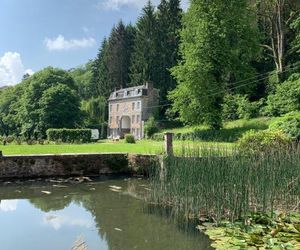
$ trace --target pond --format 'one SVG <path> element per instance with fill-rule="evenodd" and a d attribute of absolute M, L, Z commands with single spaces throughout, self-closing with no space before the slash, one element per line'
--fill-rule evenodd
<path fill-rule="evenodd" d="M 35 250 L 47 250 L 86 249 L 90 250 L 97 249 L 121 249 L 127 250 L 138 249 L 142 250 L 171 249 L 182 249 L 186 250 L 203 249 L 210 249 L 208 239 L 197 231 L 194 226 L 186 227 L 181 227 L 166 216 L 151 212 L 140 197 L 143 197 L 148 188 L 146 180 L 120 178 L 122 179 L 111 179 L 86 182 L 80 184 L 49 182 L 40 182 L 6 183 L 0 185 L 0 250 L 22 250 L 26 249 Z"/>

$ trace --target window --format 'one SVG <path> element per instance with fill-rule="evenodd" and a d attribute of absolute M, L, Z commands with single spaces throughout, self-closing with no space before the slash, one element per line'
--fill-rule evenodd
<path fill-rule="evenodd" d="M 112 105 L 110 105 L 110 112 L 112 112 Z"/>
<path fill-rule="evenodd" d="M 135 115 L 132 115 L 132 124 L 134 124 L 135 119 Z"/>
<path fill-rule="evenodd" d="M 118 125 L 119 121 L 119 116 L 117 116 L 116 118 L 116 122 Z"/>
<path fill-rule="evenodd" d="M 119 104 L 117 104 L 117 111 L 119 111 Z"/>
<path fill-rule="evenodd" d="M 112 122 L 112 117 L 110 117 L 109 120 L 109 124 L 113 123 Z"/>
<path fill-rule="evenodd" d="M 135 102 L 133 102 L 132 105 L 132 110 L 135 110 Z"/>
<path fill-rule="evenodd" d="M 139 123 L 140 121 L 140 115 L 137 115 L 136 119 L 136 123 Z"/>
<path fill-rule="evenodd" d="M 137 102 L 137 110 L 140 110 L 141 106 L 141 102 L 139 102 L 141 101 Z"/>
<path fill-rule="evenodd" d="M 136 131 L 136 136 L 139 137 L 139 128 L 137 128 Z"/>
<path fill-rule="evenodd" d="M 135 128 L 132 128 L 132 134 L 135 135 Z"/>

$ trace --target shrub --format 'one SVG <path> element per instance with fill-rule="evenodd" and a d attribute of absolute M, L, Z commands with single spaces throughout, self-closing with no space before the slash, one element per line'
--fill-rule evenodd
<path fill-rule="evenodd" d="M 262 101 L 260 101 L 250 102 L 249 98 L 245 95 L 236 95 L 227 94 L 224 98 L 224 102 L 222 105 L 222 114 L 223 120 L 228 120 L 245 119 L 249 119 L 253 118 L 258 117 L 260 108 L 262 104 Z"/>
<path fill-rule="evenodd" d="M 144 131 L 147 138 L 151 138 L 154 134 L 158 132 L 158 130 L 159 130 L 156 122 L 154 118 L 155 117 L 150 117 L 145 123 L 144 127 Z"/>
<path fill-rule="evenodd" d="M 3 139 L 7 142 L 5 143 L 10 143 L 14 142 L 15 138 L 12 136 L 8 136 Z"/>
<path fill-rule="evenodd" d="M 270 130 L 275 131 L 280 131 L 284 133 L 285 135 L 293 140 L 295 140 L 299 141 L 300 139 L 300 112 L 291 112 L 293 113 L 289 113 L 282 117 L 278 118 L 273 122 L 269 125 Z"/>
<path fill-rule="evenodd" d="M 135 139 L 133 135 L 131 134 L 126 134 L 125 137 L 125 143 L 135 144 L 133 143 L 135 143 Z"/>
<path fill-rule="evenodd" d="M 47 140 L 52 141 L 66 143 L 73 143 L 77 141 L 81 141 L 83 143 L 87 143 L 91 141 L 91 130 L 89 129 L 48 129 L 47 132 Z"/>
<path fill-rule="evenodd" d="M 282 132 L 278 131 L 267 131 L 269 130 L 257 131 L 251 130 L 247 132 L 243 135 L 243 136 L 238 142 L 238 146 L 239 150 L 243 153 L 249 154 L 256 153 L 263 153 L 273 151 L 277 151 L 281 149 L 286 148 L 289 146 L 291 141 Z"/>
<path fill-rule="evenodd" d="M 300 111 L 300 74 L 293 74 L 288 80 L 281 84 L 276 87 L 276 92 L 268 97 L 267 104 L 263 111 L 266 115 L 273 116 L 280 116 L 285 114 L 288 113 L 296 111 Z"/>

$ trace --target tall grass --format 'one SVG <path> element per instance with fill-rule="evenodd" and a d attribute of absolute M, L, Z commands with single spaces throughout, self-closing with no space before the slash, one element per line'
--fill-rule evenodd
<path fill-rule="evenodd" d="M 235 150 L 228 152 L 219 148 L 218 153 L 215 149 L 211 150 L 198 148 L 182 150 L 180 157 L 169 157 L 164 159 L 163 168 L 154 168 L 151 174 L 151 193 L 148 200 L 152 203 L 157 204 L 167 207 L 171 207 L 174 214 L 188 218 L 195 217 L 206 217 L 218 222 L 224 219 L 233 221 L 237 219 L 245 218 L 249 213 L 253 212 L 272 213 L 276 210 L 283 211 L 300 211 L 300 148 L 299 145 L 284 150 L 271 152 L 248 155 L 244 155 Z"/>

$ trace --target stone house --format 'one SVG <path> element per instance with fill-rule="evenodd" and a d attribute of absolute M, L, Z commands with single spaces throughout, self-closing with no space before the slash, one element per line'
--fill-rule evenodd
<path fill-rule="evenodd" d="M 149 83 L 144 84 L 144 85 L 127 88 L 122 89 L 114 91 L 110 96 L 108 101 L 109 109 L 108 134 L 108 138 L 114 139 L 123 138 L 125 134 L 133 134 L 136 139 L 140 139 L 144 138 L 144 122 L 148 120 L 154 113 L 157 107 L 159 100 L 159 91 L 153 87 L 153 85 Z"/>

